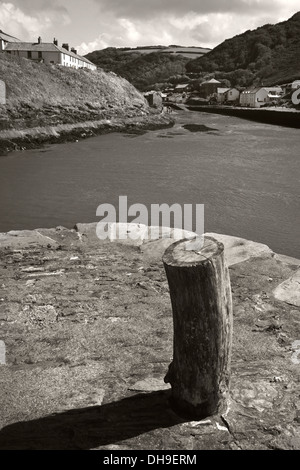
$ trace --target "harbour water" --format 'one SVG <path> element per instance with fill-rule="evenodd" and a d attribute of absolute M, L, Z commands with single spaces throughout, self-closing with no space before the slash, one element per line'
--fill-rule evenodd
<path fill-rule="evenodd" d="M 78 222 L 97 222 L 96 211 L 99 204 L 110 203 L 117 207 L 120 194 L 128 196 L 128 204 L 141 203 L 150 208 L 150 204 L 205 204 L 205 230 L 242 237 L 266 244 L 276 252 L 300 258 L 299 235 L 299 183 L 300 179 L 299 160 L 300 132 L 295 129 L 253 122 L 234 117 L 196 112 L 179 111 L 176 116 L 176 124 L 172 128 L 147 132 L 141 135 L 115 133 L 94 137 L 76 142 L 49 146 L 42 149 L 11 153 L 0 159 L 0 232 L 62 225 L 71 228 Z"/>

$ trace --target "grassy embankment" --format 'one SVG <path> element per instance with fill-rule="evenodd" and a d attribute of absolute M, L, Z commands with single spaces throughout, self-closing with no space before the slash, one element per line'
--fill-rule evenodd
<path fill-rule="evenodd" d="M 94 72 L 86 70 L 78 70 L 56 66 L 49 66 L 24 59 L 12 57 L 5 54 L 0 54 L 0 79 L 6 83 L 7 99 L 6 105 L 0 105 L 0 153 L 13 149 L 33 147 L 44 142 L 71 140 L 85 136 L 117 129 L 126 130 L 141 128 L 150 128 L 155 126 L 168 124 L 165 117 L 154 116 L 143 96 L 129 83 L 124 79 L 112 73 L 106 73 L 100 70 Z"/>

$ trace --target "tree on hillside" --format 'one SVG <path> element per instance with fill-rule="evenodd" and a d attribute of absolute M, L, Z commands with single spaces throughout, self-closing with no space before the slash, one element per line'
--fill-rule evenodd
<path fill-rule="evenodd" d="M 233 85 L 247 86 L 261 79 L 267 79 L 268 83 L 275 83 L 278 81 L 291 81 L 300 75 L 300 11 L 287 21 L 274 25 L 269 24 L 252 31 L 248 31 L 225 41 L 210 52 L 204 56 L 187 63 L 186 68 L 188 73 L 218 72 L 231 81 Z"/>

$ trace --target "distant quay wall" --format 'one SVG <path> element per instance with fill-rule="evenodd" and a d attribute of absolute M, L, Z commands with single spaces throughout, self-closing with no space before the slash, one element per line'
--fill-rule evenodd
<path fill-rule="evenodd" d="M 233 116 L 249 120 L 251 120 L 268 124 L 278 125 L 287 127 L 300 128 L 300 110 L 288 110 L 281 108 L 261 108 L 257 109 L 253 108 L 229 107 L 223 106 L 204 106 L 200 105 L 196 106 L 190 105 L 192 106 L 186 105 L 187 108 L 192 111 L 197 111 L 218 114 Z"/>

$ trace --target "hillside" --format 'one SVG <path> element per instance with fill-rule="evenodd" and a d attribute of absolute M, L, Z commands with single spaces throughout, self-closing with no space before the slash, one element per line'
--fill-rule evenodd
<path fill-rule="evenodd" d="M 185 74 L 186 70 L 185 66 L 189 59 L 180 54 L 167 54 L 163 52 L 149 52 L 149 47 L 146 53 L 142 53 L 136 49 L 132 50 L 112 48 L 108 48 L 103 50 L 95 51 L 87 55 L 86 57 L 105 71 L 112 71 L 125 78 L 137 88 L 142 91 L 147 89 L 157 83 L 168 82 L 170 77 L 178 75 Z"/>
<path fill-rule="evenodd" d="M 7 90 L 7 105 L 0 108 L 0 128 L 12 127 L 16 128 L 33 127 L 37 125 L 53 125 L 64 123 L 82 122 L 87 120 L 109 118 L 116 116 L 131 116 L 147 111 L 148 107 L 142 95 L 128 82 L 112 73 L 106 73 L 100 70 L 95 72 L 74 69 L 56 66 L 51 67 L 25 59 L 11 57 L 5 54 L 0 54 L 0 79 L 5 81 Z"/>
<path fill-rule="evenodd" d="M 233 85 L 247 86 L 253 84 L 258 84 L 271 85 L 277 83 L 282 83 L 291 81 L 300 77 L 300 11 L 287 21 L 273 25 L 268 24 L 252 31 L 248 31 L 225 41 L 210 52 L 204 56 L 189 62 L 186 66 L 188 72 L 199 73 L 203 75 L 214 72 L 216 78 L 220 77 L 229 79 Z"/>
<path fill-rule="evenodd" d="M 7 105 L 0 105 L 0 155 L 6 155 L 8 151 L 40 147 L 46 144 L 73 141 L 109 132 L 141 133 L 147 130 L 168 127 L 173 125 L 174 121 L 171 116 L 149 107 L 147 102 L 143 95 L 126 80 L 111 72 L 107 73 L 101 70 L 91 71 L 85 69 L 79 70 L 58 66 L 50 66 L 24 59 L 12 57 L 5 54 L 0 54 L 0 79 L 6 83 L 7 93 Z"/>
<path fill-rule="evenodd" d="M 186 57 L 190 59 L 194 59 L 202 56 L 212 49 L 194 46 L 190 47 L 175 45 L 170 45 L 166 47 L 164 46 L 141 46 L 134 48 L 121 48 L 121 50 L 129 54 L 147 54 L 155 52 L 159 52 L 170 55 L 178 54 L 182 56 Z"/>

